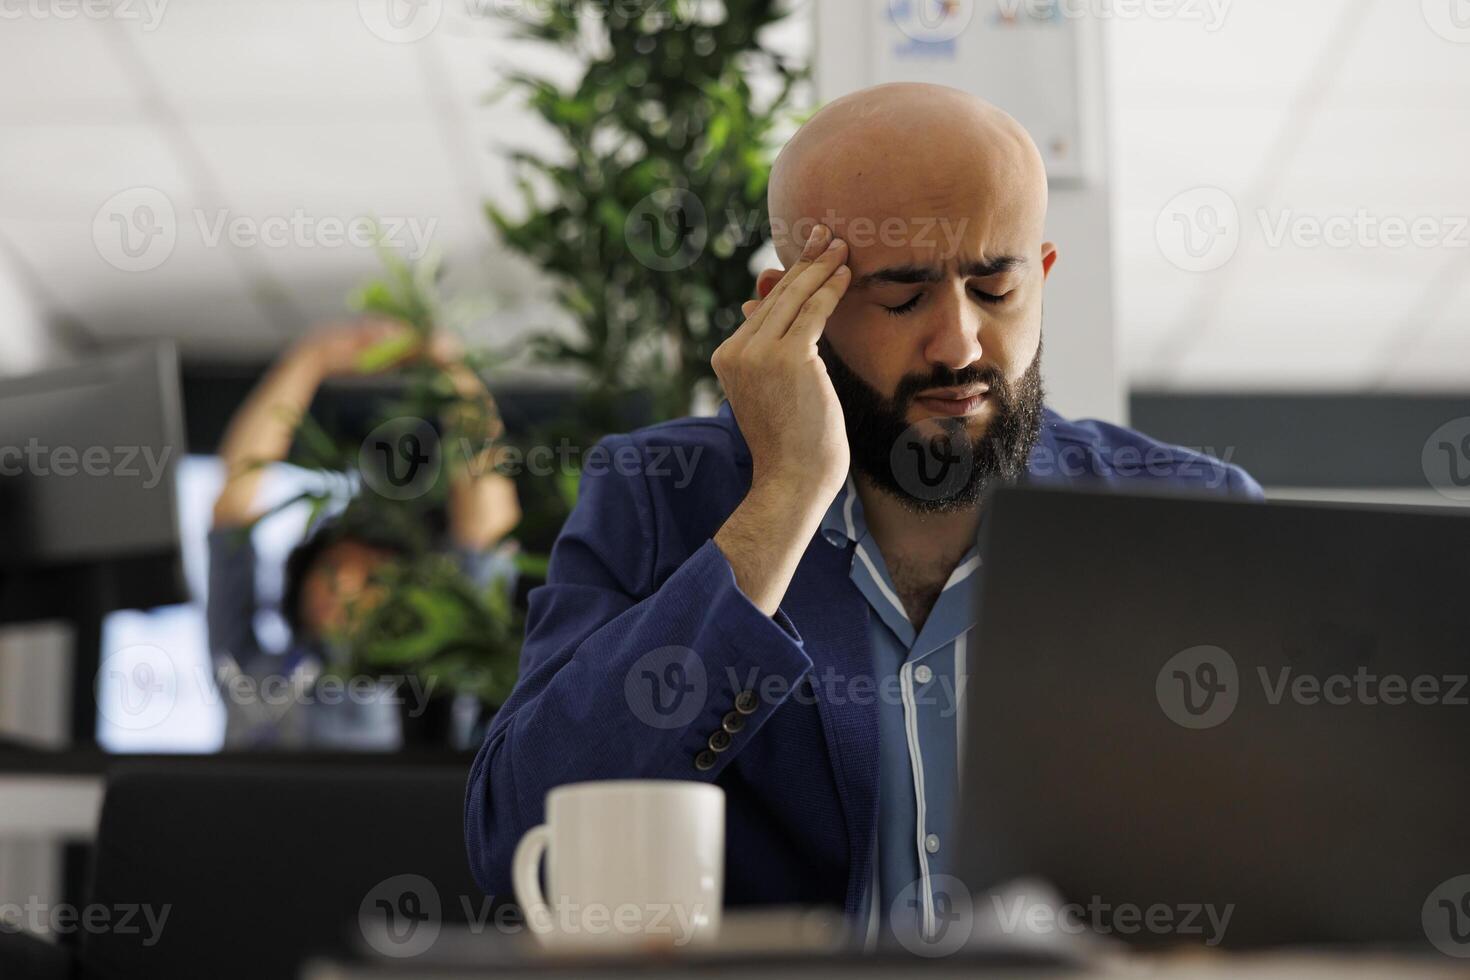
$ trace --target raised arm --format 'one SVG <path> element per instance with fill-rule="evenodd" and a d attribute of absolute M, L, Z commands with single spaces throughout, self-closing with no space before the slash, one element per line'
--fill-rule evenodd
<path fill-rule="evenodd" d="M 440 334 L 433 339 L 428 356 L 445 371 L 464 404 L 461 411 L 484 420 L 481 433 L 487 441 L 486 446 L 470 446 L 471 453 L 462 466 L 451 469 L 448 502 L 449 532 L 454 546 L 469 552 L 486 551 L 502 541 L 520 522 L 522 514 L 514 481 L 496 470 L 497 450 L 493 443 L 503 436 L 504 430 L 495 401 L 481 378 L 465 362 L 462 348 L 452 335 Z"/>
<path fill-rule="evenodd" d="M 290 349 L 272 367 L 231 420 L 219 451 L 226 470 L 225 484 L 214 506 L 214 528 L 221 529 L 246 527 L 260 516 L 258 497 L 264 466 L 286 459 L 296 428 L 323 381 L 329 377 L 358 373 L 358 358 L 371 347 L 408 331 L 402 324 L 377 320 L 320 329 Z"/>

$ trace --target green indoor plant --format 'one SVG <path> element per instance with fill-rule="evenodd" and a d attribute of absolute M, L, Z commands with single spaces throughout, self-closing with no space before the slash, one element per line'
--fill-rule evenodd
<path fill-rule="evenodd" d="M 505 245 L 549 273 L 559 301 L 576 325 L 575 336 L 544 330 L 534 341 L 537 358 L 578 368 L 588 386 L 580 406 L 584 437 L 626 428 L 628 395 L 642 394 L 644 410 L 658 420 L 690 413 L 701 390 L 714 391 L 710 356 L 741 320 L 740 306 L 753 292 L 751 264 L 768 228 L 766 194 L 772 160 L 784 126 L 793 121 L 794 90 L 807 74 L 763 43 L 762 32 L 791 13 L 787 0 L 567 0 L 558 4 L 532 5 L 513 24 L 518 38 L 571 52 L 585 68 L 576 84 L 566 89 L 537 74 L 513 70 L 501 95 L 518 94 L 555 131 L 562 148 L 550 155 L 511 150 L 519 188 L 518 212 L 490 203 L 486 210 Z M 769 94 L 758 94 L 756 76 L 770 80 Z"/>
<path fill-rule="evenodd" d="M 392 499 L 350 479 L 360 466 L 361 434 L 331 430 L 307 413 L 298 422 L 290 462 L 321 474 L 320 485 L 285 502 L 271 512 L 306 501 L 311 505 L 307 534 L 317 531 L 325 514 L 341 509 L 340 524 L 370 528 L 377 539 L 393 541 L 398 555 L 374 575 L 372 603 L 351 612 L 349 628 L 330 641 L 341 658 L 328 666 L 331 673 L 341 677 L 416 678 L 430 705 L 406 704 L 405 726 L 423 715 L 446 718 L 453 696 L 470 696 L 491 711 L 508 697 L 517 675 L 523 621 L 504 580 L 480 587 L 471 582 L 455 561 L 436 549 L 432 529 L 447 501 L 449 484 L 456 467 L 471 465 L 470 453 L 443 452 L 444 470 L 424 492 L 407 499 Z M 490 403 L 461 394 L 445 365 L 420 355 L 443 327 L 444 315 L 438 294 L 439 264 L 434 258 L 413 265 L 384 250 L 385 274 L 362 287 L 351 300 L 360 313 L 395 319 L 413 328 L 407 335 L 367 350 L 358 366 L 366 375 L 390 370 L 398 383 L 393 394 L 377 399 L 367 427 L 402 418 L 436 420 L 441 446 L 491 447 L 500 436 L 500 422 Z M 484 359 L 469 353 L 462 360 L 483 366 Z"/>

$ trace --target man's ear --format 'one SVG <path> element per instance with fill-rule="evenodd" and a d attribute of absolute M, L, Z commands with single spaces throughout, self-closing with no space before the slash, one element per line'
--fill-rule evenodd
<path fill-rule="evenodd" d="M 1043 244 L 1042 249 L 1042 266 L 1044 279 L 1048 277 L 1058 257 L 1058 252 L 1057 247 L 1052 243 L 1048 242 Z"/>
<path fill-rule="evenodd" d="M 759 275 L 757 281 L 757 294 L 760 300 L 767 298 L 784 276 L 784 272 L 773 269 L 765 269 Z"/>

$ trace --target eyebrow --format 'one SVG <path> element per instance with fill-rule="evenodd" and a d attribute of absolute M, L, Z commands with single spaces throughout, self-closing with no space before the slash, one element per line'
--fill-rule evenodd
<path fill-rule="evenodd" d="M 923 284 L 943 281 L 947 271 L 941 266 L 928 266 L 910 265 L 883 268 L 860 277 L 854 285 L 858 288 L 882 284 Z M 1026 259 L 1016 256 L 1004 256 L 993 259 L 968 262 L 962 265 L 960 270 L 964 278 L 986 278 L 998 275 L 1025 265 Z"/>

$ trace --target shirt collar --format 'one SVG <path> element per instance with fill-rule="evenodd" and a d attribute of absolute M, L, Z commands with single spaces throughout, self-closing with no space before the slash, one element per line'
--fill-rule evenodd
<path fill-rule="evenodd" d="M 853 479 L 850 474 L 843 489 L 839 493 L 827 510 L 820 526 L 820 531 L 825 540 L 834 547 L 842 547 L 859 542 L 866 534 L 866 527 L 863 516 L 861 500 L 858 496 Z"/>

